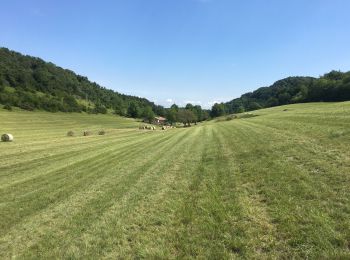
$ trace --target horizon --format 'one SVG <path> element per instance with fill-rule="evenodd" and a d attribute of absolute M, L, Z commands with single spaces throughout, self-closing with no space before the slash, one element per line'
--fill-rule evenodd
<path fill-rule="evenodd" d="M 208 108 L 216 102 L 226 102 L 261 87 L 268 86 L 281 79 L 292 76 L 306 76 L 317 77 L 332 70 L 350 71 L 350 53 L 346 50 L 350 43 L 350 37 L 347 32 L 350 19 L 346 14 L 350 4 L 345 1 L 319 1 L 283 3 L 274 0 L 264 4 L 254 1 L 236 4 L 226 0 L 182 0 L 177 2 L 156 0 L 144 2 L 139 0 L 124 2 L 104 1 L 105 5 L 80 2 L 71 3 L 64 1 L 57 3 L 48 3 L 41 0 L 22 3 L 18 0 L 3 4 L 0 27 L 2 31 L 1 46 L 23 54 L 37 57 L 84 76 L 104 87 L 122 93 L 146 98 L 160 105 L 168 107 L 174 103 L 182 106 L 188 103 Z M 19 17 L 14 20 L 14 13 Z"/>

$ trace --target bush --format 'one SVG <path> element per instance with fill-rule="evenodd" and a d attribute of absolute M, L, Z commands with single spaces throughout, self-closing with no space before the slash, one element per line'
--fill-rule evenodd
<path fill-rule="evenodd" d="M 33 111 L 35 107 L 31 104 L 26 102 L 22 103 L 19 105 L 20 108 L 28 111 Z"/>
<path fill-rule="evenodd" d="M 68 131 L 67 134 L 67 136 L 71 137 L 75 136 L 75 133 L 72 131 Z"/>
<path fill-rule="evenodd" d="M 12 107 L 9 105 L 7 104 L 3 106 L 3 108 L 9 111 L 12 111 Z"/>
<path fill-rule="evenodd" d="M 103 130 L 102 130 L 98 132 L 98 135 L 105 135 L 107 133 Z"/>

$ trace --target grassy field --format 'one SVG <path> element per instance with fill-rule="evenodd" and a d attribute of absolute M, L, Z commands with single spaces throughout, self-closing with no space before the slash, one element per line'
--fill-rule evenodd
<path fill-rule="evenodd" d="M 254 111 L 255 117 L 229 120 L 223 119 L 200 124 L 194 127 L 161 131 L 142 131 L 137 129 L 138 122 L 113 116 L 13 111 L 0 110 L 0 132 L 14 134 L 15 142 L 0 144 L 0 259 L 16 258 L 90 258 L 209 258 L 213 259 L 238 258 L 350 258 L 350 102 L 336 103 L 300 104 Z M 80 134 L 83 130 L 95 131 L 106 129 L 107 135 L 66 137 L 67 131 L 73 130 Z"/>

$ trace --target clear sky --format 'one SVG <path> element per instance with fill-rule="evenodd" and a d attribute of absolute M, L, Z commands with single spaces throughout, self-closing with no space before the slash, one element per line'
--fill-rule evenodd
<path fill-rule="evenodd" d="M 97 1 L 77 0 L 0 0 L 0 45 L 29 55 L 38 56 L 59 66 L 70 69 L 106 87 L 125 93 L 145 97 L 159 104 L 167 106 L 174 102 L 181 105 L 188 102 L 208 107 L 215 101 L 227 101 L 262 86 L 270 85 L 275 81 L 288 76 L 318 76 L 333 69 L 345 71 L 350 70 L 350 0 L 344 0 L 156 0 L 101 0 Z"/>

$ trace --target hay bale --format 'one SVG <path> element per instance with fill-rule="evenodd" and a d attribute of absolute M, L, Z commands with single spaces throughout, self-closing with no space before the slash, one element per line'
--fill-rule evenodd
<path fill-rule="evenodd" d="M 106 134 L 105 130 L 100 130 L 98 133 L 98 135 L 105 135 Z"/>
<path fill-rule="evenodd" d="M 11 134 L 3 134 L 1 137 L 1 141 L 6 142 L 10 142 L 14 140 L 13 135 Z"/>
<path fill-rule="evenodd" d="M 67 134 L 68 137 L 72 137 L 76 135 L 75 134 L 73 131 L 68 131 Z"/>
<path fill-rule="evenodd" d="M 84 132 L 83 130 L 83 136 L 90 136 L 92 133 L 89 131 L 85 130 Z"/>

